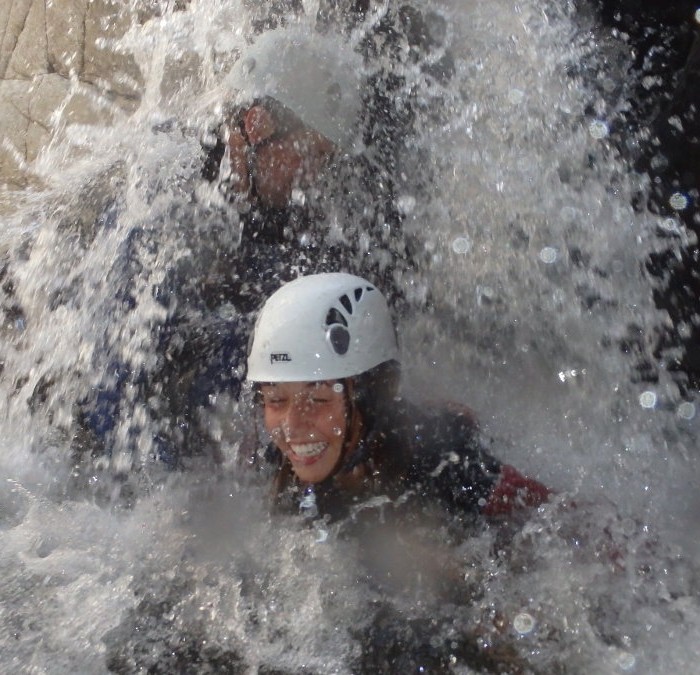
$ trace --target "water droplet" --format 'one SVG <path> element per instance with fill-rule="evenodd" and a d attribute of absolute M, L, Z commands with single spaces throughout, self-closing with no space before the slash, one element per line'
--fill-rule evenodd
<path fill-rule="evenodd" d="M 513 626 L 516 631 L 522 635 L 528 634 L 534 629 L 536 622 L 534 618 L 529 614 L 524 612 L 515 616 L 513 622 Z"/>
<path fill-rule="evenodd" d="M 477 304 L 480 306 L 486 305 L 487 306 L 493 304 L 496 299 L 496 294 L 494 290 L 490 287 L 486 286 L 477 285 L 476 291 L 477 295 Z"/>
<path fill-rule="evenodd" d="M 415 208 L 416 204 L 416 198 L 412 195 L 402 195 L 397 198 L 396 203 L 398 210 L 405 214 L 409 214 L 413 212 Z"/>
<path fill-rule="evenodd" d="M 545 247 L 539 252 L 539 257 L 541 261 L 547 264 L 551 264 L 555 262 L 557 257 L 557 252 L 555 248 L 551 247 Z"/>
<path fill-rule="evenodd" d="M 670 232 L 678 232 L 679 229 L 677 221 L 673 218 L 668 217 L 662 220 L 659 226 L 664 230 Z"/>
<path fill-rule="evenodd" d="M 646 409 L 651 409 L 655 407 L 657 400 L 657 395 L 652 391 L 644 391 L 639 397 L 639 402 L 642 407 Z"/>
<path fill-rule="evenodd" d="M 342 393 L 344 390 L 344 386 L 341 382 L 338 382 L 334 383 L 332 388 L 335 393 Z"/>
<path fill-rule="evenodd" d="M 672 194 L 669 200 L 669 204 L 674 210 L 678 211 L 682 210 L 686 208 L 688 204 L 688 200 L 686 196 L 679 192 Z"/>
<path fill-rule="evenodd" d="M 578 377 L 580 375 L 584 375 L 586 371 L 583 369 L 579 371 L 578 369 L 567 369 L 558 373 L 558 376 L 561 382 L 565 382 L 570 379 Z"/>
<path fill-rule="evenodd" d="M 681 118 L 676 115 L 670 116 L 667 121 L 669 125 L 673 127 L 682 133 L 684 130 Z"/>
<path fill-rule="evenodd" d="M 579 212 L 575 207 L 571 206 L 563 206 L 560 213 L 561 219 L 567 222 L 573 222 L 579 219 Z"/>
<path fill-rule="evenodd" d="M 684 419 L 689 420 L 694 418 L 696 412 L 694 403 L 690 402 L 683 402 L 678 406 L 677 411 L 678 416 Z"/>
<path fill-rule="evenodd" d="M 304 205 L 306 200 L 306 196 L 304 191 L 298 188 L 294 188 L 291 193 L 291 201 L 295 204 L 302 206 Z"/>
<path fill-rule="evenodd" d="M 596 120 L 591 122 L 589 126 L 589 133 L 591 137 L 597 140 L 603 139 L 608 136 L 609 130 L 607 125 L 604 121 L 600 120 Z"/>
<path fill-rule="evenodd" d="M 468 237 L 461 236 L 454 239 L 452 243 L 452 249 L 455 253 L 460 255 L 465 254 L 471 249 L 471 243 Z"/>
<path fill-rule="evenodd" d="M 514 105 L 521 103 L 525 95 L 523 91 L 519 89 L 515 88 L 508 93 L 508 101 Z"/>
<path fill-rule="evenodd" d="M 617 662 L 619 667 L 623 670 L 629 670 L 633 668 L 636 663 L 636 659 L 634 655 L 627 652 L 620 652 L 617 657 Z"/>
<path fill-rule="evenodd" d="M 616 87 L 615 81 L 611 78 L 605 78 L 602 83 L 602 88 L 603 86 L 604 91 L 610 93 L 614 91 Z"/>
<path fill-rule="evenodd" d="M 342 436 L 343 432 L 342 428 L 338 427 L 334 427 L 332 431 L 335 436 Z"/>

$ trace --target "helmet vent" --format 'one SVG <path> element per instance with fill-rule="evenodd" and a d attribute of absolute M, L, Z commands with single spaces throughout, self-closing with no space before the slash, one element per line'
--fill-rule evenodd
<path fill-rule="evenodd" d="M 350 341 L 350 334 L 347 328 L 341 325 L 335 324 L 328 329 L 327 334 L 327 338 L 335 352 L 339 355 L 345 355 L 349 349 Z"/>
<path fill-rule="evenodd" d="M 351 304 L 350 298 L 346 295 L 345 294 L 339 298 L 340 302 L 349 314 L 352 315 L 353 311 L 352 302 Z"/>
<path fill-rule="evenodd" d="M 343 315 L 339 310 L 335 308 L 331 308 L 328 312 L 325 323 L 326 323 L 326 326 L 330 326 L 334 324 L 341 324 L 347 328 L 348 325 L 347 321 Z"/>

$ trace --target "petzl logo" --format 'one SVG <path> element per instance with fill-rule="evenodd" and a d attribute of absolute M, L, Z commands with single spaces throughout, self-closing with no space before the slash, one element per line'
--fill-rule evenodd
<path fill-rule="evenodd" d="M 271 353 L 270 358 L 270 363 L 288 362 L 292 362 L 291 356 L 287 353 Z"/>

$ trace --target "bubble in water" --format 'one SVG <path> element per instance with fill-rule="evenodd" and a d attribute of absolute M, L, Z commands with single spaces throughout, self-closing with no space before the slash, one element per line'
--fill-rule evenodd
<path fill-rule="evenodd" d="M 683 402 L 678 406 L 677 411 L 678 416 L 684 419 L 689 420 L 694 418 L 696 412 L 694 403 L 690 402 Z"/>
<path fill-rule="evenodd" d="M 624 270 L 624 263 L 620 260 L 616 259 L 614 260 L 613 260 L 611 264 L 613 272 L 617 274 L 621 274 Z"/>
<path fill-rule="evenodd" d="M 551 247 L 545 247 L 539 252 L 539 257 L 541 261 L 547 264 L 551 264 L 555 262 L 557 258 L 557 252 L 555 248 Z"/>
<path fill-rule="evenodd" d="M 396 201 L 396 206 L 402 213 L 406 215 L 411 213 L 415 210 L 416 204 L 416 198 L 412 195 L 400 195 Z"/>
<path fill-rule="evenodd" d="M 485 286 L 477 285 L 476 291 L 477 297 L 477 302 L 479 306 L 487 305 L 486 306 L 493 304 L 497 297 L 495 292 L 491 287 Z"/>
<path fill-rule="evenodd" d="M 341 382 L 338 382 L 334 383 L 332 388 L 335 393 L 342 393 L 344 390 L 344 386 Z"/>
<path fill-rule="evenodd" d="M 669 200 L 669 204 L 673 209 L 678 211 L 682 210 L 686 208 L 688 204 L 688 199 L 683 193 L 677 192 L 672 195 Z"/>
<path fill-rule="evenodd" d="M 609 130 L 607 125 L 604 121 L 600 120 L 596 120 L 591 122 L 589 126 L 589 133 L 591 137 L 598 140 L 604 138 L 608 136 Z"/>
<path fill-rule="evenodd" d="M 509 102 L 515 105 L 520 104 L 524 98 L 525 94 L 522 90 L 515 88 L 508 93 L 508 98 Z"/>
<path fill-rule="evenodd" d="M 580 375 L 586 375 L 586 369 L 568 369 L 559 372 L 558 376 L 561 382 L 565 382 Z"/>
<path fill-rule="evenodd" d="M 561 209 L 560 215 L 563 221 L 568 222 L 575 222 L 579 218 L 579 214 L 578 209 L 572 206 L 568 205 Z"/>
<path fill-rule="evenodd" d="M 342 428 L 338 427 L 334 427 L 332 431 L 335 436 L 342 436 L 343 432 Z"/>
<path fill-rule="evenodd" d="M 524 635 L 530 633 L 534 629 L 536 622 L 534 618 L 529 614 L 525 612 L 522 612 L 515 616 L 513 623 L 513 627 L 519 634 Z"/>
<path fill-rule="evenodd" d="M 641 394 L 639 398 L 639 402 L 642 407 L 647 409 L 651 409 L 655 407 L 657 400 L 656 394 L 652 391 L 646 391 Z"/>
<path fill-rule="evenodd" d="M 453 240 L 452 245 L 452 250 L 457 254 L 461 255 L 465 254 L 470 250 L 471 246 L 470 240 L 466 237 L 457 237 L 457 238 Z"/>
<path fill-rule="evenodd" d="M 325 543 L 327 540 L 329 535 L 329 531 L 320 523 L 316 528 L 317 536 L 314 543 Z"/>
<path fill-rule="evenodd" d="M 679 231 L 679 227 L 677 221 L 673 218 L 669 217 L 662 220 L 660 227 L 664 230 L 668 232 L 674 232 L 674 233 Z"/>
<path fill-rule="evenodd" d="M 617 663 L 619 667 L 623 670 L 629 670 L 633 668 L 636 663 L 636 659 L 634 655 L 627 652 L 620 652 L 617 657 Z"/>

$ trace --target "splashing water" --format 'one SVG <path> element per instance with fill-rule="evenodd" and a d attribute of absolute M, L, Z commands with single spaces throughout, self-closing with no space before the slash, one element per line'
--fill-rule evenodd
<path fill-rule="evenodd" d="M 240 238 L 240 228 L 213 187 L 201 181 L 202 139 L 221 111 L 226 64 L 243 50 L 258 18 L 247 3 L 200 0 L 133 24 L 120 40 L 104 40 L 104 49 L 132 55 L 141 75 L 139 106 L 131 115 L 115 109 L 111 126 L 66 126 L 57 112 L 57 138 L 32 168 L 46 187 L 24 196 L 23 206 L 2 224 L 1 249 L 12 283 L 2 328 L 0 491 L 2 669 L 11 672 L 255 672 L 377 672 L 388 657 L 400 673 L 401 654 L 380 651 L 392 640 L 427 669 L 467 673 L 465 663 L 489 672 L 690 672 L 697 661 L 700 620 L 695 535 L 697 403 L 685 398 L 659 363 L 654 381 L 641 377 L 665 317 L 653 306 L 653 282 L 643 270 L 646 257 L 668 243 L 657 238 L 667 220 L 633 209 L 634 196 L 647 189 L 646 177 L 635 174 L 620 157 L 608 132 L 625 92 L 604 98 L 586 77 L 586 65 L 606 82 L 624 79 L 625 43 L 591 37 L 594 27 L 581 12 L 542 2 L 434 3 L 446 20 L 456 74 L 442 85 L 410 70 L 403 75 L 416 92 L 418 146 L 432 173 L 429 199 L 408 180 L 397 200 L 408 236 L 417 237 L 428 256 L 415 273 L 398 278 L 413 307 L 401 320 L 407 393 L 420 398 L 426 390 L 473 406 L 497 444 L 495 454 L 556 488 L 562 494 L 510 534 L 488 529 L 455 543 L 450 564 L 434 563 L 426 545 L 394 550 L 379 535 L 368 544 L 403 592 L 363 580 L 363 542 L 266 513 L 263 491 L 236 468 L 235 453 L 246 428 L 236 404 L 223 395 L 201 411 L 221 448 L 221 466 L 193 460 L 186 472 L 169 473 L 152 445 L 155 434 L 173 420 L 155 419 L 130 381 L 124 395 L 132 398 L 129 419 L 118 419 L 109 454 L 87 457 L 74 437 L 75 405 L 93 389 L 120 378 L 116 363 L 138 372 L 156 367 L 153 327 L 164 323 L 173 310 L 152 291 L 168 284 L 169 264 L 194 260 L 197 249 Z M 679 223 L 672 228 L 680 243 L 691 236 Z M 94 98 L 95 107 L 111 107 L 107 99 Z M 421 582 L 402 586 L 402 575 Z"/>

